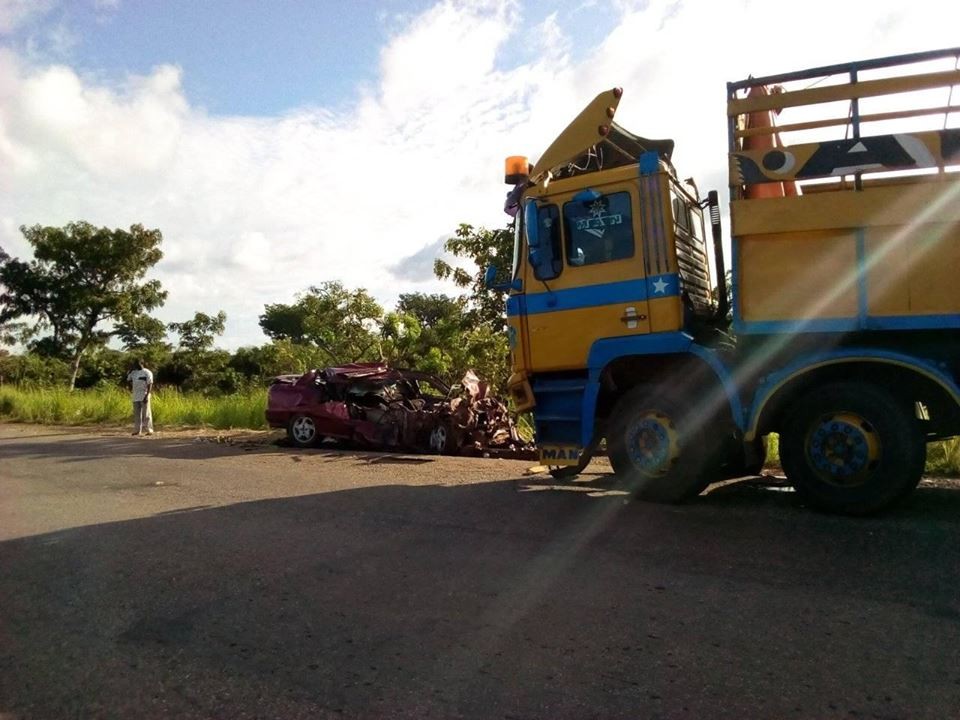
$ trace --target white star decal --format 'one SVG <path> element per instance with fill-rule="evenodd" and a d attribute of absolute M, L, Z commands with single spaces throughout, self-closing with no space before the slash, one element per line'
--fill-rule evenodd
<path fill-rule="evenodd" d="M 669 284 L 661 278 L 659 278 L 653 283 L 654 289 L 654 294 L 664 294 Z"/>

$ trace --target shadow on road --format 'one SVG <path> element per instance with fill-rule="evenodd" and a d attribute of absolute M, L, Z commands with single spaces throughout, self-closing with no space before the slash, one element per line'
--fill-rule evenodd
<path fill-rule="evenodd" d="M 211 508 L 200 506 L 143 519 L 69 530 L 0 543 L 0 712 L 19 717 L 474 717 L 478 718 L 743 717 L 760 706 L 764 716 L 947 717 L 960 699 L 960 672 L 953 661 L 960 636 L 960 545 L 955 519 L 960 502 L 957 492 L 923 487 L 912 505 L 890 516 L 861 521 L 821 515 L 799 508 L 791 494 L 759 487 L 756 481 L 733 482 L 683 507 L 663 507 L 629 501 L 603 475 L 566 487 L 531 478 L 451 486 L 380 486 Z M 117 441 L 116 452 L 181 452 L 172 443 Z"/>
<path fill-rule="evenodd" d="M 741 478 L 710 486 L 702 495 L 680 507 L 689 509 L 698 508 L 703 510 L 718 509 L 725 513 L 736 512 L 765 515 L 772 511 L 807 514 L 812 513 L 821 517 L 827 517 L 803 505 L 784 477 L 766 474 L 761 476 Z M 914 493 L 905 502 L 875 518 L 847 519 L 853 525 L 900 521 L 940 522 L 960 524 L 960 483 L 933 479 L 923 481 Z M 588 496 L 629 495 L 610 471 L 602 472 L 589 470 L 574 481 L 561 483 L 544 476 L 525 481 L 531 490 L 544 490 L 582 493 Z"/>

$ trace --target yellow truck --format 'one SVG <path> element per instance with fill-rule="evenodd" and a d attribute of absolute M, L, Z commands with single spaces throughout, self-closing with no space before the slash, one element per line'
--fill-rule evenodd
<path fill-rule="evenodd" d="M 674 142 L 636 136 L 613 121 L 623 91 L 603 91 L 531 165 L 522 156 L 507 158 L 507 211 L 515 217 L 516 238 L 512 277 L 500 281 L 488 270 L 488 285 L 506 291 L 512 373 L 507 387 L 518 409 L 533 412 L 542 461 L 563 476 L 579 473 L 603 442 L 613 467 L 641 499 L 674 503 L 702 492 L 711 482 L 756 471 L 762 465 L 766 434 L 779 433 L 781 461 L 788 479 L 808 503 L 833 512 L 867 515 L 895 503 L 916 488 L 924 467 L 927 442 L 960 435 L 960 107 L 953 105 L 960 47 L 729 82 L 727 103 L 731 269 L 727 281 L 717 192 L 704 196 L 673 167 Z"/>

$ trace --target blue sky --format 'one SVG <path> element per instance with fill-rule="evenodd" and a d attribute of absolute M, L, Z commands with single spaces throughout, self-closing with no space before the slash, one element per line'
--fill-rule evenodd
<path fill-rule="evenodd" d="M 367 289 L 389 308 L 402 291 L 454 291 L 431 275 L 432 260 L 460 223 L 503 226 L 502 158 L 513 153 L 535 157 L 597 92 L 619 84 L 625 91 L 616 119 L 637 134 L 676 140 L 675 162 L 682 177 L 695 177 L 702 191 L 726 186 L 725 82 L 731 80 L 863 58 L 956 46 L 960 4 L 934 0 L 853 2 L 764 0 L 426 0 L 331 2 L 185 0 L 0 0 L 0 246 L 18 257 L 28 254 L 20 225 L 60 225 L 79 219 L 116 228 L 138 223 L 162 230 L 164 258 L 153 272 L 170 294 L 159 315 L 165 322 L 186 320 L 195 312 L 227 311 L 226 348 L 265 342 L 256 321 L 265 304 L 290 301 L 307 287 L 329 279 Z"/>
<path fill-rule="evenodd" d="M 68 59 L 77 70 L 106 79 L 118 79 L 129 73 L 147 74 L 157 65 L 173 62 L 184 70 L 183 90 L 191 103 L 207 108 L 210 113 L 256 115 L 279 113 L 305 104 L 334 105 L 349 97 L 357 85 L 375 82 L 379 48 L 386 41 L 391 23 L 399 15 L 421 11 L 429 2 L 395 1 L 380 2 L 274 2 L 225 0 L 153 0 L 114 3 L 73 2 L 52 8 L 21 34 L 19 45 L 25 51 L 29 46 L 55 60 Z M 63 27 L 66 37 L 44 35 L 44 29 Z"/>
<path fill-rule="evenodd" d="M 67 62 L 83 75 L 114 83 L 131 73 L 147 75 L 157 65 L 173 62 L 183 70 L 182 90 L 191 104 L 218 115 L 273 115 L 305 106 L 341 107 L 353 100 L 358 90 L 374 88 L 378 76 L 380 49 L 418 15 L 437 3 L 430 0 L 359 0 L 334 2 L 327 0 L 202 0 L 77 0 L 51 5 L 25 22 L 12 43 L 20 52 L 41 61 Z M 523 5 L 522 23 L 534 28 L 553 12 L 576 29 L 575 51 L 591 47 L 608 28 L 616 15 L 613 3 L 585 3 L 580 0 L 570 3 L 533 2 Z M 521 45 L 501 59 L 505 65 L 528 60 L 528 54 Z"/>

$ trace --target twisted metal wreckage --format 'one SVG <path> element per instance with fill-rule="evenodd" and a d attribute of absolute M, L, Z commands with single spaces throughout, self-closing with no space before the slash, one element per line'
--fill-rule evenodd
<path fill-rule="evenodd" d="M 277 377 L 269 388 L 266 418 L 271 427 L 285 428 L 292 444 L 303 447 L 315 445 L 328 437 L 369 447 L 460 455 L 487 455 L 501 457 L 533 457 L 533 445 L 522 440 L 505 404 L 490 392 L 489 384 L 483 381 L 471 370 L 452 388 L 428 373 L 396 369 L 382 363 L 353 363 L 346 365 L 310 371 L 302 375 L 288 375 Z"/>

